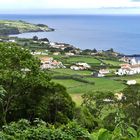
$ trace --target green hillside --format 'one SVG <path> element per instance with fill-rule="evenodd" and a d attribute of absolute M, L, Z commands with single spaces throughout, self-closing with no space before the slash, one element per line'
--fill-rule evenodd
<path fill-rule="evenodd" d="M 34 24 L 28 23 L 24 21 L 18 20 L 20 21 L 5 20 L 0 20 L 0 35 L 9 35 L 22 33 L 29 32 L 37 32 L 41 31 L 44 32 L 48 31 L 52 31 L 54 30 L 50 28 L 46 25 L 42 24 Z"/>

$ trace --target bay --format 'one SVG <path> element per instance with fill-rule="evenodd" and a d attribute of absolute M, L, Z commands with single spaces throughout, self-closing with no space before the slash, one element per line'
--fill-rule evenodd
<path fill-rule="evenodd" d="M 35 35 L 36 35 L 40 38 L 42 38 L 47 37 L 50 41 L 57 42 L 62 42 L 71 44 L 75 46 L 76 47 L 83 49 L 93 49 L 95 48 L 99 50 L 106 50 L 112 48 L 116 51 L 126 54 L 140 54 L 140 16 L 138 15 L 128 16 L 130 15 L 114 15 L 116 16 L 110 15 L 0 15 L 0 19 L 13 20 L 23 20 L 32 23 L 39 23 L 46 24 L 50 27 L 55 29 L 55 31 L 53 32 L 47 32 L 29 33 L 25 33 L 17 35 L 18 37 L 31 38 Z"/>

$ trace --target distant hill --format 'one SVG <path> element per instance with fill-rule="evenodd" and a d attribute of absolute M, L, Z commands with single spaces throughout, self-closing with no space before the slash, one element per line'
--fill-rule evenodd
<path fill-rule="evenodd" d="M 8 20 L 0 20 L 0 35 L 7 35 L 18 34 L 28 32 L 43 32 L 54 31 L 54 29 L 50 28 L 46 25 L 42 24 L 33 24 L 23 21 L 20 20 L 16 21 Z"/>

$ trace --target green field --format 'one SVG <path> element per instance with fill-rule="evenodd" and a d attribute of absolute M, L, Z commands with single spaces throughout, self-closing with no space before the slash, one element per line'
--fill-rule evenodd
<path fill-rule="evenodd" d="M 53 79 L 53 81 L 62 85 L 66 87 L 67 91 L 71 96 L 73 100 L 74 101 L 75 101 L 77 106 L 78 106 L 82 103 L 82 99 L 81 95 L 84 94 L 89 93 L 93 91 L 111 91 L 115 93 L 116 92 L 122 91 L 122 90 L 127 86 L 122 83 L 124 82 L 119 81 L 111 80 L 113 79 L 99 78 L 85 78 L 86 80 L 95 82 L 95 84 L 92 84 L 80 82 L 72 79 Z"/>
<path fill-rule="evenodd" d="M 126 80 L 124 81 L 131 80 L 136 80 L 138 84 L 139 83 L 140 85 L 140 74 L 136 74 L 138 75 L 129 76 L 125 76 L 115 77 L 112 79 L 116 79 L 121 81 Z"/>
<path fill-rule="evenodd" d="M 102 62 L 97 59 L 93 57 L 83 56 L 76 56 L 74 57 L 68 57 L 70 58 L 66 59 L 67 63 L 74 64 L 72 63 L 83 62 L 93 65 L 100 65 L 101 63 Z"/>
<path fill-rule="evenodd" d="M 80 82 L 72 79 L 54 79 L 53 81 L 60 84 L 64 85 L 67 89 L 68 93 L 73 94 L 81 94 L 88 93 L 92 91 L 108 91 L 117 92 L 122 90 L 126 87 L 125 86 L 121 81 L 116 81 L 111 79 L 101 78 L 84 78 L 89 81 L 95 82 L 95 84 L 92 84 Z"/>
<path fill-rule="evenodd" d="M 110 60 L 102 60 L 105 64 L 115 66 L 121 66 L 119 65 L 123 63 L 124 62 Z"/>
<path fill-rule="evenodd" d="M 86 70 L 81 71 L 77 71 L 66 68 L 67 69 L 54 69 L 50 71 L 52 72 L 56 75 L 61 75 L 59 74 L 64 75 L 82 75 L 80 76 L 87 75 L 91 75 L 92 71 Z"/>
<path fill-rule="evenodd" d="M 123 77 L 114 77 L 114 75 L 110 76 L 112 77 L 97 78 L 93 77 L 92 74 L 93 71 L 89 70 L 79 71 L 75 71 L 68 68 L 64 69 L 54 69 L 50 70 L 51 75 L 52 75 L 53 81 L 62 85 L 66 87 L 67 91 L 71 96 L 74 101 L 75 101 L 77 105 L 80 105 L 82 101 L 82 99 L 81 95 L 87 93 L 89 93 L 93 91 L 110 91 L 115 93 L 123 90 L 126 86 L 124 80 L 119 80 Z M 71 65 L 77 62 L 84 62 L 89 64 L 94 68 L 93 66 L 100 66 L 100 65 L 102 62 L 94 57 L 75 56 L 73 57 L 67 57 L 69 58 L 61 57 L 63 58 L 64 66 L 65 64 L 69 64 Z M 104 60 L 103 62 L 112 66 L 119 66 L 121 63 L 122 62 L 109 60 Z M 110 68 L 111 71 L 115 71 L 116 70 L 115 68 L 113 69 Z M 59 59 L 61 60 L 61 58 L 59 55 Z"/>

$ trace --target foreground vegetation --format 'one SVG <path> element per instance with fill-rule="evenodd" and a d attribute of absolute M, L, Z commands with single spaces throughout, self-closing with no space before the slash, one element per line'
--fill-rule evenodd
<path fill-rule="evenodd" d="M 50 76 L 50 71 L 44 71 L 40 69 L 40 62 L 38 58 L 31 55 L 29 51 L 15 44 L 1 43 L 0 46 L 0 115 L 0 139 L 5 140 L 75 140 L 140 140 L 140 86 L 139 84 L 127 87 L 126 85 L 123 89 L 116 94 L 117 88 L 110 90 L 113 86 L 112 81 L 112 78 L 107 90 L 100 90 L 103 86 L 105 89 L 107 80 L 103 78 L 104 82 L 104 85 L 100 85 L 98 90 L 90 90 L 86 93 L 83 93 L 81 97 L 82 99 L 80 106 L 76 107 L 71 97 L 67 92 L 66 88 L 59 84 L 55 83 L 54 79 L 52 80 Z M 93 85 L 99 80 L 95 78 L 93 82 L 91 78 L 87 77 L 81 82 Z M 117 86 L 117 82 L 113 84 Z M 77 81 L 80 79 L 76 77 Z M 89 72 L 84 72 L 87 74 Z M 65 82 L 60 84 L 65 84 Z M 86 74 L 80 73 L 84 75 Z"/>

